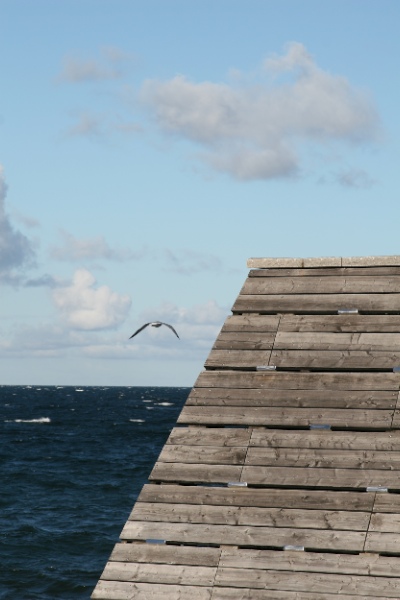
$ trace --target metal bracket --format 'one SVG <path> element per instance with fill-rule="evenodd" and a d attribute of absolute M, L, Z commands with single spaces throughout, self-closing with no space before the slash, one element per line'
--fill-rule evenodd
<path fill-rule="evenodd" d="M 283 548 L 284 551 L 303 551 L 305 550 L 304 546 L 289 545 L 285 545 Z"/>
<path fill-rule="evenodd" d="M 227 487 L 247 487 L 247 482 L 228 482 L 227 485 Z"/>
<path fill-rule="evenodd" d="M 386 493 L 388 492 L 388 488 L 383 486 L 370 486 L 366 488 L 367 493 L 368 492 L 375 492 Z"/>
<path fill-rule="evenodd" d="M 358 309 L 353 309 L 346 308 L 342 309 L 338 309 L 337 313 L 340 315 L 343 314 L 358 314 Z"/>
<path fill-rule="evenodd" d="M 310 430 L 331 430 L 331 425 L 327 424 L 310 424 L 309 427 Z"/>
<path fill-rule="evenodd" d="M 400 372 L 400 366 L 397 366 L 393 367 L 393 372 L 396 373 Z"/>
<path fill-rule="evenodd" d="M 165 544 L 166 542 L 165 540 L 159 539 L 155 539 L 149 538 L 151 539 L 146 539 L 146 543 L 149 544 Z"/>
<path fill-rule="evenodd" d="M 276 366 L 264 365 L 259 365 L 261 366 L 256 366 L 256 370 L 259 371 L 271 371 L 276 370 Z"/>

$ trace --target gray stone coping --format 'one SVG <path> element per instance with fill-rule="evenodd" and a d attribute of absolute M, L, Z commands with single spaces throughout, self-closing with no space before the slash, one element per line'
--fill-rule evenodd
<path fill-rule="evenodd" d="M 328 257 L 298 258 L 280 257 L 274 258 L 249 258 L 247 261 L 247 267 L 260 269 L 267 268 L 307 268 L 330 267 L 358 267 L 381 266 L 400 266 L 400 255 L 394 255 L 392 256 L 372 256 L 350 257 Z"/>

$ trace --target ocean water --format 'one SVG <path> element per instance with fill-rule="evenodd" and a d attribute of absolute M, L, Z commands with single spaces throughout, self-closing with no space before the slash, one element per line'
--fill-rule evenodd
<path fill-rule="evenodd" d="M 88 387 L 0 386 L 0 600 L 24 600 L 89 599 L 135 501 L 153 466 L 190 392 L 190 388 L 146 387 Z"/>

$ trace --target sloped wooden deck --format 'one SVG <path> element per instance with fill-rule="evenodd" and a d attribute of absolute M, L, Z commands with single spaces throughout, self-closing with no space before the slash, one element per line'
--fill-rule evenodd
<path fill-rule="evenodd" d="M 93 600 L 265 600 L 400 599 L 400 257 L 371 257 L 351 259 L 250 259 L 251 270 L 198 379 L 157 462 L 134 507 L 92 596 Z"/>

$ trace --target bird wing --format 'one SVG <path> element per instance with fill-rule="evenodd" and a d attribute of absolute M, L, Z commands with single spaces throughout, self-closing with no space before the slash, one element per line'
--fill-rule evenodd
<path fill-rule="evenodd" d="M 144 325 L 137 330 L 131 335 L 129 339 L 131 339 L 139 333 L 149 325 L 151 324 L 149 323 L 145 323 Z"/>
<path fill-rule="evenodd" d="M 161 323 L 163 324 L 170 328 L 175 334 L 180 340 L 179 336 L 174 328 L 170 324 L 166 323 Z"/>

